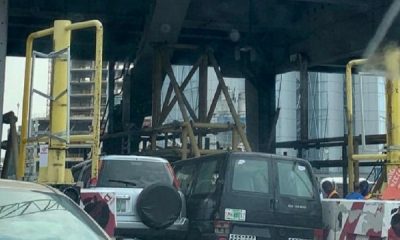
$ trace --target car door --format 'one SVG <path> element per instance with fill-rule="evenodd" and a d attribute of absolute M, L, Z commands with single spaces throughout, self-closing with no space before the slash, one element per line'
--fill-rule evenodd
<path fill-rule="evenodd" d="M 195 169 L 193 174 L 194 178 L 186 200 L 187 204 L 187 215 L 190 220 L 190 234 L 196 234 L 194 235 L 203 234 L 214 233 L 214 223 L 213 221 L 218 209 L 217 210 L 220 189 L 219 184 L 221 171 L 222 155 L 216 156 L 205 157 L 194 161 L 194 165 Z"/>
<path fill-rule="evenodd" d="M 232 154 L 229 163 L 226 177 L 228 181 L 225 182 L 225 189 L 221 203 L 221 214 L 225 220 L 231 221 L 232 227 L 232 233 L 235 236 L 251 236 L 263 239 L 273 239 L 274 234 L 272 225 L 275 225 L 274 218 L 274 190 L 272 166 L 268 158 L 262 155 L 254 154 Z"/>
<path fill-rule="evenodd" d="M 316 229 L 320 227 L 322 216 L 320 198 L 318 192 L 317 184 L 314 179 L 310 165 L 305 161 L 290 159 L 276 159 L 273 161 L 274 165 L 274 170 L 277 186 L 275 189 L 276 200 L 275 205 L 275 221 L 277 225 L 285 226 L 278 231 L 283 239 L 293 238 L 300 239 L 313 239 L 313 229 Z"/>
<path fill-rule="evenodd" d="M 174 169 L 177 180 L 178 179 L 180 187 L 180 191 L 184 194 L 186 199 L 190 198 L 189 197 L 189 194 L 193 186 L 193 184 L 195 177 L 196 171 L 195 173 L 196 167 L 196 166 L 195 162 L 188 162 L 186 163 L 174 165 Z"/>

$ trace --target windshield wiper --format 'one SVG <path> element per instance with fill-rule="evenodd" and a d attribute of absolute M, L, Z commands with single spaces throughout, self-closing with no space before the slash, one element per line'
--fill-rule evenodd
<path fill-rule="evenodd" d="M 137 183 L 134 182 L 129 180 L 125 180 L 113 179 L 108 179 L 109 183 L 110 182 L 122 183 L 128 185 L 137 186 Z"/>

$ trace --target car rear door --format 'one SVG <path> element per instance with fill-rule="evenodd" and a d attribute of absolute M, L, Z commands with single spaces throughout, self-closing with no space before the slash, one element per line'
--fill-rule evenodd
<path fill-rule="evenodd" d="M 171 184 L 172 186 L 173 178 L 168 171 L 167 165 L 165 163 L 153 161 L 147 161 L 139 159 L 126 160 L 115 158 L 117 159 L 103 160 L 102 168 L 99 174 L 98 184 L 96 189 L 113 192 L 116 194 L 116 200 L 117 222 L 121 228 L 123 225 L 141 221 L 137 213 L 136 207 L 137 203 L 137 198 L 144 188 L 156 183 Z"/>
<path fill-rule="evenodd" d="M 229 159 L 228 168 L 226 175 L 225 190 L 222 196 L 220 215 L 226 220 L 231 222 L 231 236 L 236 239 L 274 239 L 274 203 L 275 205 L 274 196 L 273 171 L 271 162 L 264 155 L 250 154 L 232 154 Z"/>
<path fill-rule="evenodd" d="M 318 186 L 313 176 L 310 165 L 306 162 L 298 159 L 274 159 L 273 165 L 277 186 L 275 189 L 275 221 L 277 225 L 282 226 L 279 230 L 279 239 L 313 239 L 314 229 L 320 228 L 322 216 L 320 198 L 318 192 Z"/>
<path fill-rule="evenodd" d="M 220 169 L 221 159 L 214 157 L 203 159 L 195 165 L 196 170 L 195 171 L 193 185 L 190 190 L 190 196 L 187 200 L 187 213 L 190 220 L 197 221 L 209 221 L 213 218 L 212 214 L 215 213 L 218 196 L 216 192 L 217 188 L 217 179 L 220 173 Z"/>

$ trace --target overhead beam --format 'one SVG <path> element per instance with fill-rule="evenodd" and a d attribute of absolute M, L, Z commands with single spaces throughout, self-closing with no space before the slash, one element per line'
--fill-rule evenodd
<path fill-rule="evenodd" d="M 323 26 L 319 26 L 315 23 L 308 35 L 303 40 L 296 43 L 289 47 L 289 50 L 284 57 L 283 62 L 287 62 L 283 68 L 288 67 L 293 69 L 293 63 L 290 63 L 290 56 L 292 55 L 301 53 L 306 55 L 309 60 L 309 68 L 311 68 L 333 63 L 346 63 L 350 59 L 356 57 L 360 57 L 363 53 L 370 39 L 372 38 L 381 19 L 378 19 L 374 16 L 383 16 L 387 8 L 387 4 L 381 4 L 373 7 L 375 12 L 372 16 L 369 12 L 361 11 L 356 14 L 348 16 L 339 16 L 331 24 Z M 327 13 L 321 12 L 320 16 L 316 16 L 317 20 L 322 15 Z M 279 72 L 290 70 L 280 68 Z"/>
<path fill-rule="evenodd" d="M 365 0 L 293 0 L 291 1 L 300 2 L 316 3 L 327 4 L 345 5 L 352 6 L 363 7 L 367 7 L 368 5 L 369 4 L 365 3 Z"/>
<path fill-rule="evenodd" d="M 129 107 L 130 111 L 130 117 L 129 122 L 133 123 L 140 128 L 144 117 L 152 114 L 152 81 L 150 80 L 153 72 L 154 47 L 157 43 L 168 43 L 173 44 L 177 42 L 190 1 L 191 0 L 156 0 L 148 21 L 145 25 L 145 29 L 138 47 L 138 51 L 136 53 L 136 58 L 134 61 L 134 67 L 131 74 L 130 80 L 132 84 L 129 89 L 124 89 L 124 92 L 128 91 L 131 92 L 130 97 L 132 101 L 127 101 L 123 100 L 123 102 L 131 102 Z"/>

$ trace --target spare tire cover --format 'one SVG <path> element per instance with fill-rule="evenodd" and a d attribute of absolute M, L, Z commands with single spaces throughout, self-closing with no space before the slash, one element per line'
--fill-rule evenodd
<path fill-rule="evenodd" d="M 137 202 L 136 209 L 139 216 L 143 223 L 147 226 L 151 228 L 158 229 L 163 229 L 168 227 L 172 225 L 176 220 L 179 216 L 181 211 L 182 205 L 180 194 L 176 191 L 174 187 L 165 184 L 157 183 L 147 187 L 142 191 L 138 197 Z"/>

